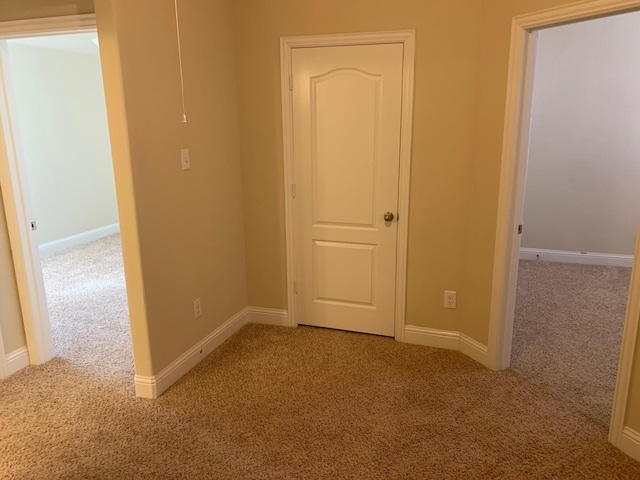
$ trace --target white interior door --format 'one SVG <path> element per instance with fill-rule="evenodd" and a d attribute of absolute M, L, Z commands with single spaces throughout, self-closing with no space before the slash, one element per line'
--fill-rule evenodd
<path fill-rule="evenodd" d="M 370 45 L 308 48 L 297 48 L 292 51 L 293 96 L 294 180 L 295 184 L 294 217 L 298 323 L 389 336 L 394 335 L 398 187 L 400 152 L 401 111 L 403 75 L 403 44 L 381 44 Z M 385 221 L 387 211 L 394 219 Z"/>

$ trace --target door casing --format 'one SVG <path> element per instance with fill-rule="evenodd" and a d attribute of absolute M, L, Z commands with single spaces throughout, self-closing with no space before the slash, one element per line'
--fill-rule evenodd
<path fill-rule="evenodd" d="M 398 215 L 398 229 L 396 263 L 395 322 L 395 339 L 402 342 L 405 326 L 407 258 L 409 206 L 409 193 L 412 133 L 415 53 L 415 30 L 386 32 L 287 37 L 281 38 L 281 85 L 283 133 L 286 238 L 288 325 L 297 326 L 295 283 L 296 262 L 294 246 L 293 185 L 293 105 L 291 87 L 292 81 L 291 56 L 293 49 L 300 48 L 401 43 L 404 49 L 403 70 L 402 115 L 401 119 Z"/>
<path fill-rule="evenodd" d="M 39 271 L 39 250 L 29 228 L 29 222 L 33 219 L 30 203 L 28 186 L 22 162 L 21 145 L 11 121 L 11 113 L 15 111 L 11 104 L 12 98 L 6 67 L 6 47 L 1 44 L 0 79 L 1 88 L 0 107 L 0 122 L 2 129 L 0 136 L 0 178 L 15 271 L 29 357 L 31 364 L 42 364 L 54 356 L 47 308 L 41 271 Z M 93 14 L 38 19 L 0 22 L 0 41 L 16 38 L 54 34 L 62 34 L 81 33 L 96 30 L 96 20 Z M 0 362 L 5 362 L 4 354 Z M 4 368 L 0 368 L 0 376 L 3 372 Z"/>
<path fill-rule="evenodd" d="M 520 241 L 517 230 L 523 210 L 527 152 L 532 101 L 532 78 L 536 31 L 544 28 L 596 18 L 640 9 L 640 0 L 591 0 L 535 13 L 514 17 L 512 24 L 502 156 L 493 273 L 488 346 L 488 366 L 494 370 L 506 369 L 510 366 Z M 615 446 L 627 452 L 623 432 L 640 312 L 640 234 L 639 230 L 630 288 L 608 440 Z"/>

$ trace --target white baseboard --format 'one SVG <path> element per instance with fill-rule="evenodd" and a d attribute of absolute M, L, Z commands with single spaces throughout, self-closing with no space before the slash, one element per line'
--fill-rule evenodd
<path fill-rule="evenodd" d="M 594 253 L 586 252 L 586 253 L 566 251 L 528 248 L 520 248 L 520 260 L 537 260 L 549 262 L 574 263 L 579 264 L 612 266 L 633 267 L 633 255 L 625 255 Z"/>
<path fill-rule="evenodd" d="M 484 345 L 472 338 L 464 334 L 460 334 L 460 340 L 459 351 L 469 357 L 481 364 L 488 367 L 488 347 Z"/>
<path fill-rule="evenodd" d="M 247 323 L 253 323 L 270 325 L 281 326 L 290 326 L 288 314 L 288 310 L 282 310 L 258 307 L 247 307 L 248 314 Z"/>
<path fill-rule="evenodd" d="M 26 367 L 30 364 L 28 350 L 26 346 L 15 350 L 12 352 L 6 355 L 7 376 L 17 372 L 22 369 Z"/>
<path fill-rule="evenodd" d="M 135 375 L 135 389 L 137 397 L 155 399 L 164 392 L 198 363 L 247 323 L 255 323 L 279 326 L 289 326 L 288 312 L 283 310 L 255 307 L 245 307 L 221 326 L 183 354 L 157 375 L 150 376 Z M 440 330 L 414 326 L 405 326 L 403 342 L 407 343 L 459 351 L 483 365 L 488 366 L 487 347 L 467 336 L 458 332 Z"/>
<path fill-rule="evenodd" d="M 88 243 L 106 236 L 118 233 L 120 230 L 119 223 L 108 225 L 57 240 L 45 243 L 39 245 L 39 250 L 41 255 L 47 255 L 59 252 L 68 248 Z"/>
<path fill-rule="evenodd" d="M 155 399 L 165 391 L 203 359 L 247 323 L 248 313 L 248 309 L 244 308 L 229 319 L 222 325 L 179 357 L 157 375 L 151 377 L 138 375 L 135 376 L 135 389 L 137 397 Z"/>
<path fill-rule="evenodd" d="M 486 346 L 467 336 L 459 332 L 433 329 L 415 326 L 406 326 L 404 330 L 404 335 L 403 342 L 413 344 L 459 351 L 469 357 L 481 364 L 489 368 L 488 357 L 488 350 Z"/>
<path fill-rule="evenodd" d="M 459 338 L 460 334 L 457 332 L 433 329 L 414 326 L 405 326 L 403 343 L 407 343 L 431 347 L 455 350 L 459 350 Z"/>
<path fill-rule="evenodd" d="M 626 454 L 638 461 L 640 461 L 640 433 L 626 426 L 623 430 L 619 448 Z"/>

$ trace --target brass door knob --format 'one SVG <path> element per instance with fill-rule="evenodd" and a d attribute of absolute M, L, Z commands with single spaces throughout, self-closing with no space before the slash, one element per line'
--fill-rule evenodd
<path fill-rule="evenodd" d="M 393 221 L 394 217 L 394 214 L 390 212 L 386 212 L 383 216 L 385 222 L 389 222 Z"/>

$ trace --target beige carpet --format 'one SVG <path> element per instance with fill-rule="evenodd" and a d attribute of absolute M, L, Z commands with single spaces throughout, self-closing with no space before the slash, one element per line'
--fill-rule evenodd
<path fill-rule="evenodd" d="M 134 370 L 121 247 L 119 235 L 112 235 L 87 245 L 70 249 L 61 254 L 42 257 L 43 275 L 49 308 L 54 348 L 58 356 L 75 367 L 84 368 L 93 374 L 111 380 L 115 378 L 130 384 Z"/>
<path fill-rule="evenodd" d="M 640 466 L 605 442 L 613 381 L 606 372 L 614 373 L 617 353 L 609 351 L 604 343 L 615 346 L 622 320 L 619 296 L 625 293 L 628 271 L 622 269 L 562 268 L 552 265 L 523 264 L 513 370 L 493 374 L 459 353 L 401 344 L 386 338 L 302 327 L 296 329 L 247 325 L 155 402 L 133 398 L 131 351 L 126 326 L 122 280 L 115 282 L 117 261 L 97 265 L 86 259 L 95 250 L 116 251 L 114 239 L 108 239 L 47 261 L 47 278 L 61 280 L 51 293 L 52 309 L 56 309 L 56 340 L 61 356 L 43 367 L 31 367 L 0 383 L 0 478 L 33 479 L 151 478 L 168 479 L 368 479 L 563 478 L 640 479 Z M 77 280 L 80 274 L 64 274 L 52 265 L 70 255 L 92 271 L 92 281 Z M 82 300 L 83 311 L 71 318 L 73 290 L 100 296 L 108 291 L 109 301 Z M 588 295 L 571 311 L 565 296 L 573 288 Z M 564 335 L 562 325 L 593 334 L 588 336 Z M 550 296 L 541 286 L 549 282 L 562 287 Z M 606 321 L 619 331 L 603 341 L 610 329 L 601 327 Z M 605 373 L 589 370 L 594 364 Z"/>

